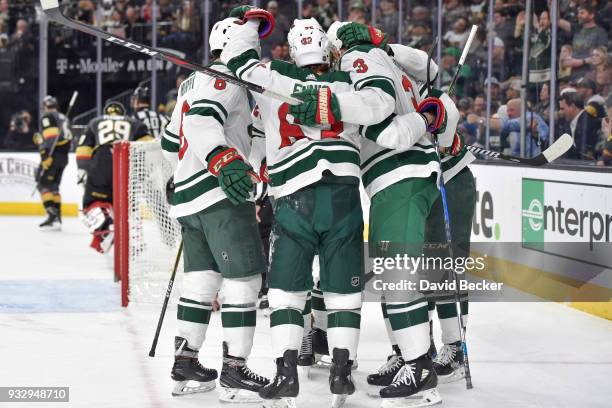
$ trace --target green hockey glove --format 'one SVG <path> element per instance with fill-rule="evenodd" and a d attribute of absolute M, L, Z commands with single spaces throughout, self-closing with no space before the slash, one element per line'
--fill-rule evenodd
<path fill-rule="evenodd" d="M 346 24 L 339 28 L 337 34 L 337 38 L 343 42 L 343 48 L 347 48 L 347 49 L 359 44 L 371 44 L 377 47 L 384 49 L 388 42 L 388 35 L 382 32 L 381 30 L 371 26 L 353 22 L 353 23 Z"/>
<path fill-rule="evenodd" d="M 253 181 L 258 180 L 255 175 L 251 166 L 247 164 L 234 148 L 230 148 L 226 146 L 220 146 L 211 152 L 207 158 L 209 171 L 218 178 L 219 184 L 222 189 L 230 201 L 234 204 L 238 204 L 246 202 L 253 188 Z"/>
<path fill-rule="evenodd" d="M 291 95 L 302 100 L 301 105 L 294 105 L 289 107 L 289 113 L 300 123 L 308 126 L 327 125 L 332 125 L 341 121 L 340 108 L 336 97 L 329 87 L 324 86 L 318 89 L 314 88 L 308 88 L 305 90 Z"/>

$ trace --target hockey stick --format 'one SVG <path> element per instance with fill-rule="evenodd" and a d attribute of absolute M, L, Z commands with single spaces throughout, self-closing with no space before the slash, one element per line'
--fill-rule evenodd
<path fill-rule="evenodd" d="M 483 155 L 495 159 L 499 159 L 532 166 L 541 166 L 552 162 L 567 152 L 573 144 L 573 138 L 567 132 L 560 137 L 544 151 L 536 156 L 531 158 L 524 158 L 508 155 L 502 153 L 489 150 L 479 147 L 471 145 L 467 145 L 467 149 L 473 153 Z"/>
<path fill-rule="evenodd" d="M 177 253 L 175 261 L 173 270 L 169 281 L 164 300 L 161 312 L 158 320 L 158 324 L 156 330 L 149 354 L 150 357 L 154 357 L 157 344 L 161 330 L 162 325 L 165 314 L 172 290 L 176 274 L 182 253 L 183 249 L 183 240 L 181 239 Z"/>
<path fill-rule="evenodd" d="M 466 341 L 465 328 L 461 311 L 461 300 L 459 290 L 459 276 L 453 267 L 452 272 L 455 283 L 454 294 L 458 325 L 463 353 L 465 374 L 466 388 L 471 389 L 473 388 Z M 445 234 L 450 258 L 454 259 L 450 221 L 443 171 L 439 143 L 437 135 L 433 133 L 433 143 L 435 151 L 440 168 L 439 187 L 443 206 Z M 459 61 L 459 65 L 449 87 L 448 95 L 452 96 L 454 92 L 454 88 L 461 69 L 469 51 L 473 40 L 476 34 L 478 27 L 474 24 L 473 26 Z M 430 60 L 433 53 L 430 51 Z M 428 61 L 428 69 L 430 62 Z"/>
<path fill-rule="evenodd" d="M 458 63 L 458 67 L 452 79 L 447 93 L 450 95 L 454 94 L 454 88 L 457 80 L 461 71 L 466 58 L 476 34 L 479 26 L 473 25 L 470 33 Z"/>
<path fill-rule="evenodd" d="M 240 79 L 231 75 L 220 72 L 208 67 L 192 62 L 186 60 L 177 56 L 170 52 L 157 48 L 145 45 L 112 35 L 98 28 L 69 18 L 62 14 L 59 8 L 59 4 L 58 0 L 39 0 L 43 10 L 48 17 L 58 23 L 78 31 L 84 32 L 107 41 L 144 54 L 150 57 L 155 57 L 172 63 L 179 66 L 190 70 L 204 73 L 210 76 L 224 80 L 229 83 L 246 88 L 251 91 L 282 101 L 291 105 L 299 105 L 302 101 L 293 97 L 280 94 L 255 84 Z"/>
<path fill-rule="evenodd" d="M 65 115 L 68 120 L 69 115 L 75 103 L 78 96 L 78 91 L 75 90 L 72 95 Z M 35 187 L 31 194 L 32 196 L 38 189 L 39 183 L 46 170 L 41 166 L 37 178 L 39 182 L 37 182 Z M 60 138 L 59 134 L 55 139 L 47 157 L 52 157 L 58 142 Z"/>

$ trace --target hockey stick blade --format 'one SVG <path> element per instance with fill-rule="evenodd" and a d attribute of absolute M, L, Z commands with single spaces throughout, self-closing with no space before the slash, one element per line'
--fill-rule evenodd
<path fill-rule="evenodd" d="M 40 0 L 41 7 L 45 13 L 51 20 L 75 30 L 83 32 L 129 49 L 133 51 L 142 53 L 150 57 L 156 57 L 187 69 L 200 72 L 216 78 L 222 79 L 229 83 L 239 86 L 244 87 L 253 92 L 267 95 L 270 97 L 278 99 L 291 105 L 297 105 L 301 103 L 301 100 L 290 96 L 284 96 L 266 89 L 260 86 L 196 63 L 188 61 L 177 56 L 170 52 L 157 48 L 145 45 L 112 35 L 96 27 L 73 20 L 63 15 L 59 8 L 59 0 Z"/>
<path fill-rule="evenodd" d="M 541 166 L 552 162 L 560 157 L 568 151 L 573 144 L 573 139 L 570 135 L 566 133 L 559 138 L 542 153 L 532 158 L 522 158 L 503 154 L 475 146 L 466 146 L 473 153 L 483 155 L 495 159 L 504 160 L 531 166 Z"/>

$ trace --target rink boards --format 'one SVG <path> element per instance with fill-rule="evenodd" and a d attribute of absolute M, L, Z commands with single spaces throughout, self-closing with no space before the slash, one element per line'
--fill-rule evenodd
<path fill-rule="evenodd" d="M 610 296 L 612 278 L 610 237 L 612 233 L 612 171 L 598 167 L 584 167 L 579 170 L 573 167 L 555 166 L 533 168 L 488 161 L 470 165 L 476 179 L 478 196 L 472 228 L 473 251 L 477 254 L 487 253 L 490 267 L 478 276 L 508 284 L 544 299 L 567 302 L 578 308 L 612 320 Z M 0 152 L 0 214 L 27 215 L 44 214 L 37 193 L 32 194 L 35 187 L 34 176 L 40 159 L 38 153 L 20 153 Z M 76 184 L 77 172 L 75 156 L 71 154 L 62 180 L 61 189 L 65 216 L 77 216 L 81 194 Z M 362 202 L 364 209 L 364 220 L 367 226 L 368 200 L 363 193 Z"/>

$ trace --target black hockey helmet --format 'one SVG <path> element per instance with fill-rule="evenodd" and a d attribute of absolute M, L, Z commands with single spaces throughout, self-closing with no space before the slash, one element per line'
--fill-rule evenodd
<path fill-rule="evenodd" d="M 151 93 L 150 88 L 146 85 L 139 85 L 134 91 L 132 94 L 132 103 L 137 102 L 150 103 Z"/>
<path fill-rule="evenodd" d="M 58 102 L 56 98 L 50 95 L 46 95 L 48 96 L 45 96 L 42 103 L 44 108 L 51 109 L 57 109 L 59 106 Z"/>
<path fill-rule="evenodd" d="M 125 115 L 126 111 L 124 105 L 117 101 L 110 101 L 106 103 L 106 104 L 103 111 L 105 115 Z"/>

